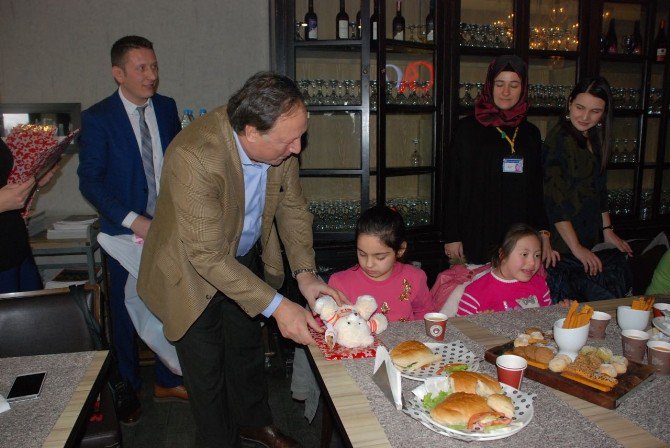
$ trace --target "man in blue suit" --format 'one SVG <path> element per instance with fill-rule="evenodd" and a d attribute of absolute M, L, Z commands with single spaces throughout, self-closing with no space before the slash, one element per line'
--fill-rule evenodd
<path fill-rule="evenodd" d="M 157 60 L 150 41 L 140 36 L 127 36 L 118 40 L 111 48 L 112 73 L 119 88 L 113 94 L 82 113 L 82 126 L 80 140 L 80 161 L 78 172 L 82 195 L 99 211 L 102 231 L 111 235 L 134 234 L 141 239 L 146 237 L 153 215 L 160 184 L 160 175 L 165 149 L 180 129 L 180 125 L 175 100 L 156 93 L 159 81 Z M 135 395 L 140 389 L 138 356 L 135 341 L 136 333 L 124 303 L 124 289 L 129 274 L 114 258 L 108 257 L 110 280 L 110 304 L 112 328 L 112 345 L 117 358 L 120 376 L 131 385 Z M 181 377 L 172 373 L 156 357 L 154 395 L 155 400 L 188 400 Z M 122 421 L 131 424 L 138 420 L 141 412 L 136 396 L 133 396 L 131 409 L 121 415 Z"/>

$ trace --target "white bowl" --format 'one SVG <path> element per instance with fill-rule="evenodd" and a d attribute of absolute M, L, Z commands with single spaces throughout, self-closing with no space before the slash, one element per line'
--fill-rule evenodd
<path fill-rule="evenodd" d="M 617 321 L 621 330 L 644 330 L 648 327 L 651 311 L 635 310 L 628 306 L 618 306 L 617 311 Z"/>
<path fill-rule="evenodd" d="M 554 323 L 553 330 L 554 339 L 559 349 L 558 353 L 568 355 L 574 361 L 579 351 L 585 344 L 587 340 L 590 324 L 588 323 L 581 327 L 569 329 L 561 328 L 566 318 L 563 318 L 558 320 Z"/>

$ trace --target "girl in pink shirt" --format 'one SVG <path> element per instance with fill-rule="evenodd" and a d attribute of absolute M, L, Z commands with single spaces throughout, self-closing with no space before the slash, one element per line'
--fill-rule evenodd
<path fill-rule="evenodd" d="M 405 238 L 405 224 L 400 214 L 386 206 L 375 206 L 364 212 L 357 222 L 356 237 L 358 264 L 352 268 L 333 274 L 329 280 L 329 285 L 342 291 L 354 303 L 358 296 L 368 294 L 374 297 L 378 304 L 377 312 L 384 314 L 389 321 L 402 321 L 423 319 L 424 314 L 432 311 L 432 301 L 427 284 L 426 274 L 420 269 L 399 261 L 405 253 L 407 246 Z"/>
<path fill-rule="evenodd" d="M 486 311 L 503 311 L 509 309 L 538 307 L 551 305 L 550 293 L 544 277 L 539 271 L 542 253 L 540 236 L 538 232 L 526 224 L 515 224 L 510 228 L 497 252 L 497 256 L 492 259 L 492 271 L 466 287 L 459 305 L 457 316 L 463 316 Z"/>

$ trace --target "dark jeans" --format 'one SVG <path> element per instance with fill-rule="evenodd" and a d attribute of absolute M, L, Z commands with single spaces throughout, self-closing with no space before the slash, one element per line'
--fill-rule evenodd
<path fill-rule="evenodd" d="M 632 273 L 625 254 L 616 249 L 607 249 L 594 253 L 602 260 L 603 272 L 593 276 L 586 273 L 582 263 L 571 254 L 561 254 L 561 259 L 556 266 L 548 269 L 547 283 L 549 287 L 553 304 L 565 299 L 576 299 L 580 301 L 593 301 L 624 297 L 630 294 L 632 286 Z"/>
<path fill-rule="evenodd" d="M 264 352 L 259 318 L 252 319 L 230 298 L 219 292 L 211 300 L 206 309 L 180 340 L 175 343 L 189 397 L 190 404 L 198 433 L 198 446 L 210 447 L 239 447 L 238 425 L 262 427 L 273 423 L 268 401 L 268 392 L 264 369 Z M 258 275 L 259 263 L 258 252 L 252 248 L 253 254 L 237 258 Z"/>

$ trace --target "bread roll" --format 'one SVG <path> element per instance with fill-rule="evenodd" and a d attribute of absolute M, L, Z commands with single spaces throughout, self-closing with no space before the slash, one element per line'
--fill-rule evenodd
<path fill-rule="evenodd" d="M 608 348 L 604 347 L 598 347 L 596 351 L 596 354 L 603 362 L 608 363 L 611 359 L 613 355 L 612 350 Z"/>
<path fill-rule="evenodd" d="M 519 334 L 517 338 L 514 341 L 514 347 L 521 347 L 528 346 L 529 344 L 530 336 L 526 334 Z"/>
<path fill-rule="evenodd" d="M 567 367 L 572 361 L 567 355 L 561 354 L 551 359 L 548 364 L 549 369 L 553 372 L 559 373 L 564 371 Z"/>
<path fill-rule="evenodd" d="M 618 375 L 626 373 L 627 369 L 627 366 L 621 362 L 611 361 L 611 364 L 614 368 L 618 377 Z"/>
<path fill-rule="evenodd" d="M 600 373 L 607 375 L 613 378 L 617 376 L 617 371 L 615 367 L 611 364 L 609 364 L 603 363 L 605 364 L 601 364 L 597 371 Z"/>
<path fill-rule="evenodd" d="M 501 394 L 492 394 L 487 399 L 487 403 L 490 408 L 497 412 L 502 413 L 505 417 L 512 418 L 514 415 L 514 405 L 511 398 L 505 395 Z"/>
<path fill-rule="evenodd" d="M 431 363 L 441 359 L 441 356 L 433 353 L 431 349 L 421 342 L 414 340 L 405 341 L 395 346 L 390 352 L 390 356 L 393 363 L 400 369 L 406 371 L 414 371 L 425 365 L 431 364 Z"/>
<path fill-rule="evenodd" d="M 613 355 L 610 361 L 612 363 L 620 363 L 627 367 L 629 363 L 628 360 L 628 359 L 623 356 L 619 355 Z"/>
<path fill-rule="evenodd" d="M 460 371 L 458 372 L 453 372 L 449 377 L 451 390 L 457 392 L 462 392 L 480 395 L 486 397 L 490 395 L 502 393 L 502 388 L 497 380 L 486 374 L 475 372 L 470 372 Z"/>
<path fill-rule="evenodd" d="M 546 364 L 550 362 L 554 356 L 554 352 L 550 348 L 546 347 L 537 347 L 534 354 L 534 359 L 530 359 Z"/>
<path fill-rule="evenodd" d="M 443 401 L 431 410 L 430 414 L 432 419 L 443 425 L 467 425 L 470 417 L 476 414 L 483 413 L 491 411 L 486 399 L 480 396 L 473 394 L 461 392 L 455 392 L 450 395 Z"/>
<path fill-rule="evenodd" d="M 597 350 L 595 347 L 587 345 L 585 345 L 580 349 L 579 354 L 583 354 L 585 355 L 587 354 L 596 352 Z"/>
<path fill-rule="evenodd" d="M 616 369 L 617 374 L 621 374 L 626 373 L 628 364 L 628 360 L 624 357 L 619 355 L 615 355 L 614 357 L 613 355 L 610 361 L 611 365 Z"/>

